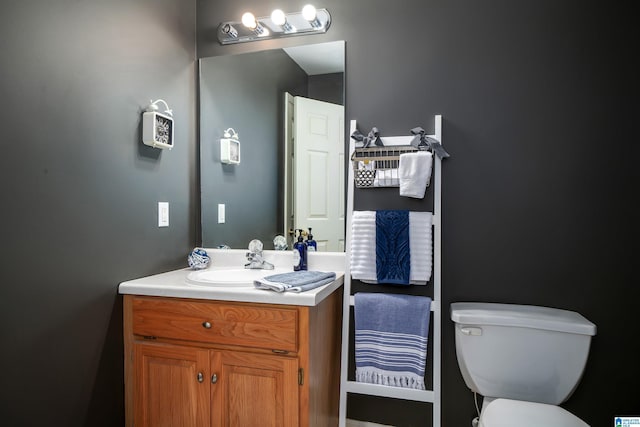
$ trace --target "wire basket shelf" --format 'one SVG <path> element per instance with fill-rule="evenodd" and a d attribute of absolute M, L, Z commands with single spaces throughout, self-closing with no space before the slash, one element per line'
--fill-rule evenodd
<path fill-rule="evenodd" d="M 419 151 L 415 146 L 386 146 L 382 147 L 376 146 L 377 147 L 355 148 L 354 152 L 351 157 L 352 165 L 354 172 L 355 187 L 360 188 L 393 187 L 399 187 L 399 183 L 398 170 L 400 155 Z"/>

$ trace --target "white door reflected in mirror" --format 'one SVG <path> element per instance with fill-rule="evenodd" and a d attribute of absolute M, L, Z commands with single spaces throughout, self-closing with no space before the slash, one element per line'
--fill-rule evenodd
<path fill-rule="evenodd" d="M 302 97 L 293 97 L 286 93 L 285 112 L 286 120 L 291 131 L 286 134 L 285 152 L 287 169 L 286 176 L 293 179 L 287 179 L 287 194 L 296 196 L 285 200 L 285 217 L 286 230 L 312 228 L 317 241 L 318 251 L 344 252 L 344 106 Z"/>

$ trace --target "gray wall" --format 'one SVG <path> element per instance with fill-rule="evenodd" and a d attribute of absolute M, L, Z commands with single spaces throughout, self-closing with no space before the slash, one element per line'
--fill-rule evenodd
<path fill-rule="evenodd" d="M 638 81 L 630 64 L 640 39 L 631 11 L 626 5 L 609 6 L 592 1 L 533 1 L 407 0 L 399 2 L 375 0 L 325 0 L 322 5 L 332 12 L 332 26 L 326 35 L 221 47 L 212 36 L 219 21 L 236 18 L 249 8 L 257 15 L 267 15 L 276 5 L 292 12 L 301 6 L 297 1 L 198 1 L 198 56 L 210 56 L 305 43 L 346 39 L 346 118 L 357 119 L 362 131 L 377 125 L 384 135 L 405 134 L 418 124 L 432 131 L 434 114 L 444 115 L 444 142 L 452 156 L 444 165 L 443 270 L 444 335 L 443 340 L 443 426 L 467 426 L 475 412 L 472 395 L 465 387 L 456 362 L 452 327 L 447 310 L 452 301 L 489 301 L 536 304 L 579 311 L 598 326 L 584 378 L 572 398 L 562 405 L 594 426 L 608 425 L 616 414 L 638 414 L 637 398 L 632 391 L 640 378 L 640 366 L 627 346 L 635 339 L 628 329 L 634 324 L 640 292 L 631 272 L 636 251 L 631 240 L 639 235 L 636 222 L 632 223 L 631 200 L 637 193 L 638 171 L 631 166 L 638 153 L 634 120 L 638 113 Z M 429 405 L 351 398 L 349 404 L 351 416 L 402 426 L 428 425 Z M 389 199 L 389 192 L 369 190 L 370 201 L 360 196 L 357 207 L 388 204 L 416 209 L 424 205 Z"/>
<path fill-rule="evenodd" d="M 322 74 L 309 76 L 309 98 L 344 106 L 344 75 L 343 71 L 338 73 Z"/>
<path fill-rule="evenodd" d="M 218 21 L 239 16 L 248 7 L 265 16 L 276 3 L 253 0 L 198 1 L 197 39 L 200 57 L 305 43 L 347 40 L 347 119 L 357 119 L 363 130 L 375 125 L 388 135 L 405 132 L 418 123 L 429 129 L 434 114 L 444 114 L 444 141 L 452 155 L 444 170 L 444 303 L 468 300 L 540 304 L 577 310 L 598 325 L 584 379 L 565 407 L 595 426 L 610 424 L 614 415 L 639 413 L 635 394 L 640 368 L 631 350 L 639 290 L 631 274 L 637 252 L 631 243 L 639 233 L 630 208 L 638 185 L 636 129 L 638 81 L 630 64 L 639 47 L 634 15 L 621 4 L 609 9 L 600 3 L 577 1 L 424 1 L 324 0 L 334 19 L 328 34 L 221 48 L 213 39 Z M 0 8 L 0 93 L 3 105 L 0 169 L 3 268 L 0 277 L 0 360 L 4 368 L 0 389 L 0 420 L 8 426 L 120 426 L 123 418 L 121 299 L 116 294 L 119 281 L 184 266 L 186 253 L 199 239 L 195 88 L 194 3 L 176 0 L 87 2 L 52 0 L 45 2 L 3 2 Z M 474 412 L 471 394 L 464 387 L 455 359 L 452 326 L 445 321 L 443 376 L 443 425 L 467 425 Z M 165 98 L 176 112 L 176 148 L 162 152 L 140 145 L 140 109 L 152 98 Z M 403 426 L 426 425 L 428 406 L 410 403 L 351 398 L 351 415 Z M 160 229 L 155 226 L 158 200 L 171 202 L 171 227 Z M 288 11 L 301 5 L 289 0 L 278 3 Z M 373 202 L 383 203 L 387 194 L 380 193 Z M 371 202 L 360 198 L 358 208 Z"/>
<path fill-rule="evenodd" d="M 2 1 L 0 8 L 0 87 L 2 136 L 0 162 L 1 227 L 0 314 L 0 364 L 3 368 L 0 381 L 0 424 L 7 426 L 122 426 L 124 421 L 122 327 L 122 303 L 116 288 L 121 281 L 186 266 L 186 254 L 195 245 L 198 210 L 196 124 L 195 1 L 176 0 L 47 1 Z M 169 153 L 141 145 L 140 111 L 152 99 L 164 98 L 175 113 L 175 147 Z M 157 201 L 170 202 L 170 227 L 157 228 Z"/>
<path fill-rule="evenodd" d="M 213 247 L 224 244 L 234 248 L 247 248 L 250 240 L 254 238 L 262 240 L 266 249 L 273 249 L 273 236 L 283 233 L 282 187 L 283 131 L 284 91 L 296 96 L 307 96 L 308 79 L 306 73 L 281 49 L 246 55 L 224 56 L 200 60 L 200 129 L 202 220 L 202 246 Z M 241 163 L 237 165 L 220 163 L 220 138 L 229 126 L 238 133 L 241 147 Z M 225 224 L 219 224 L 217 207 L 219 203 L 225 204 L 226 215 Z"/>

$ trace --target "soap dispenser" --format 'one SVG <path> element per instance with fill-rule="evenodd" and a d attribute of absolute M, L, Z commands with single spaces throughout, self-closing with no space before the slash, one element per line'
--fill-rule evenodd
<path fill-rule="evenodd" d="M 303 229 L 297 229 L 298 233 L 297 242 L 293 245 L 294 247 L 293 251 L 294 259 L 293 265 L 294 271 L 307 270 L 307 245 L 303 239 Z"/>
<path fill-rule="evenodd" d="M 307 245 L 308 251 L 315 252 L 317 251 L 317 242 L 313 239 L 313 235 L 311 233 L 312 229 L 313 228 L 309 227 L 308 232 L 306 243 Z"/>

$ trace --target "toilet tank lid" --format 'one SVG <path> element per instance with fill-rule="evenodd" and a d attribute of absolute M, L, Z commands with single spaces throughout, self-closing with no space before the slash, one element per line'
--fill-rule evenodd
<path fill-rule="evenodd" d="M 596 333 L 596 326 L 577 312 L 548 307 L 512 304 L 465 302 L 451 303 L 451 319 L 456 323 L 474 325 L 488 325 L 522 327 L 578 334 L 594 336 Z"/>

